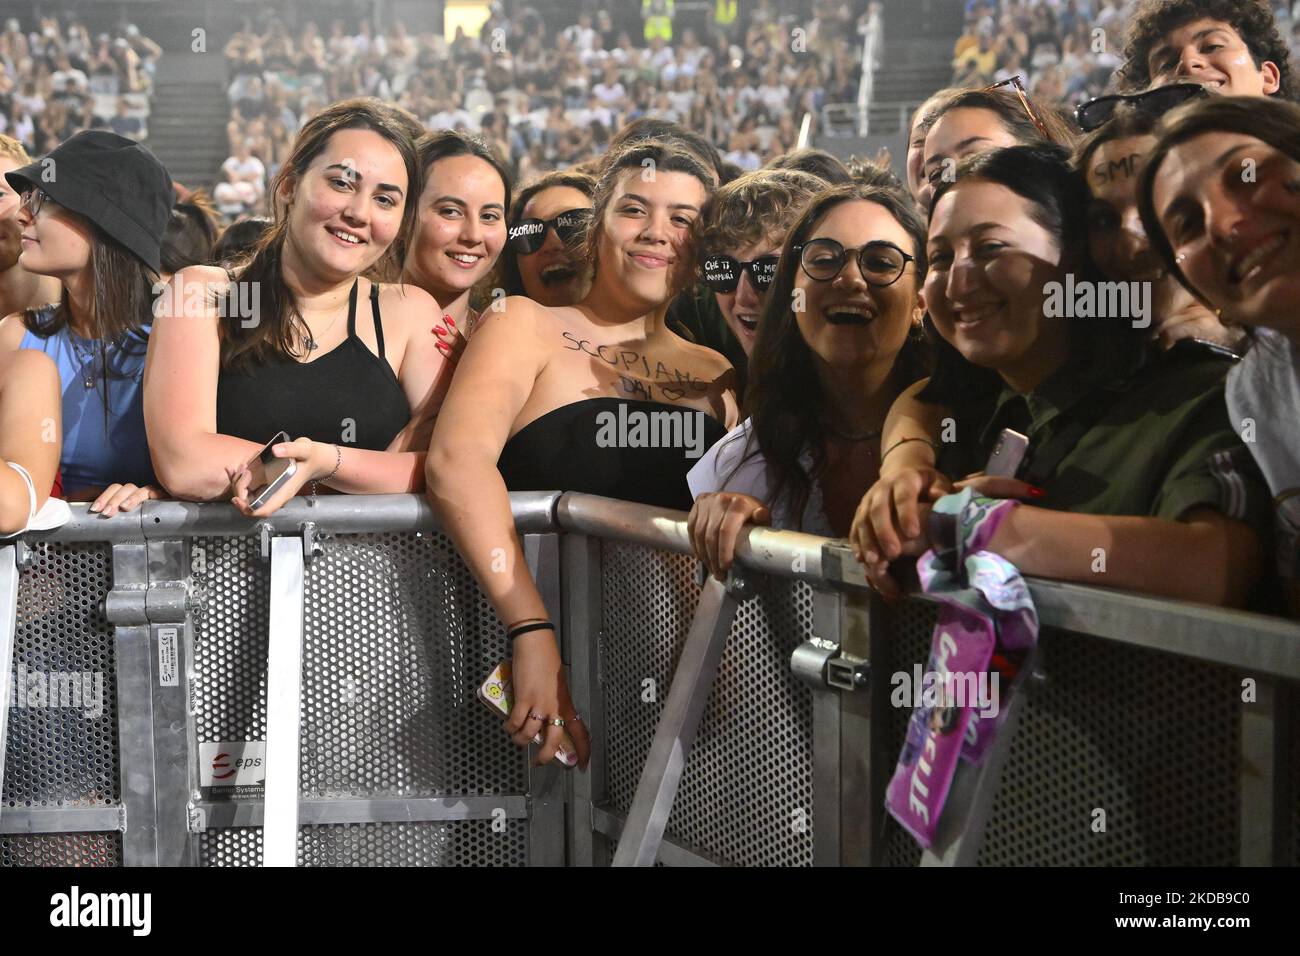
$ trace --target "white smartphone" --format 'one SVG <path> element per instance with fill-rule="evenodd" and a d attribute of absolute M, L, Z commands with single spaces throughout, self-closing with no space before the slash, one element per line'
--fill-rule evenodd
<path fill-rule="evenodd" d="M 1029 441 L 1027 436 L 1005 427 L 1000 434 L 994 449 L 986 465 L 984 472 L 987 476 L 1015 477 L 1026 454 Z"/>
<path fill-rule="evenodd" d="M 266 444 L 247 464 L 250 477 L 248 496 L 251 508 L 255 510 L 263 505 L 280 489 L 297 470 L 296 460 L 289 458 L 278 458 L 271 451 L 275 445 L 290 441 L 287 432 L 281 431 Z"/>

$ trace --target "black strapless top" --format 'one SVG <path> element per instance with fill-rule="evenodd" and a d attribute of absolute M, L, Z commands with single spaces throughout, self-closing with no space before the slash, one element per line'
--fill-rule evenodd
<path fill-rule="evenodd" d="M 708 413 L 658 402 L 600 397 L 565 405 L 532 421 L 507 441 L 497 463 L 509 491 L 550 490 L 582 492 L 678 510 L 689 510 L 693 502 L 685 475 L 704 452 L 726 434 L 726 428 Z"/>

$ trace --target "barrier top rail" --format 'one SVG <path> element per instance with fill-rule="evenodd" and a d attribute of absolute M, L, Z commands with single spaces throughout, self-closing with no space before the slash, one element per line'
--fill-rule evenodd
<path fill-rule="evenodd" d="M 1092 635 L 1140 647 L 1168 652 L 1267 676 L 1300 681 L 1300 623 L 1274 617 L 1118 591 L 1030 578 L 1028 582 L 1043 626 Z M 89 514 L 84 505 L 73 505 L 71 522 L 56 530 L 25 535 L 27 542 L 131 541 L 197 536 L 299 535 L 310 524 L 316 534 L 434 531 L 440 527 L 427 500 L 421 495 L 327 495 L 316 499 L 296 498 L 270 517 L 250 520 L 226 503 L 146 502 L 139 511 L 107 518 Z M 518 532 L 528 534 L 564 531 L 621 541 L 681 554 L 691 553 L 684 513 L 584 494 L 551 492 L 512 492 L 510 498 Z M 844 542 L 796 532 L 753 527 L 738 539 L 736 564 L 762 574 L 805 581 L 816 586 L 860 592 L 869 589 L 861 568 Z"/>

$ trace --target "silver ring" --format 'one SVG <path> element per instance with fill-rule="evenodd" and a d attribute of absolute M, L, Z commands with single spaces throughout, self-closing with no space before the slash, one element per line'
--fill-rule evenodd
<path fill-rule="evenodd" d="M 544 716 L 534 711 L 530 711 L 528 717 L 531 719 L 536 719 L 544 722 L 548 719 Z"/>

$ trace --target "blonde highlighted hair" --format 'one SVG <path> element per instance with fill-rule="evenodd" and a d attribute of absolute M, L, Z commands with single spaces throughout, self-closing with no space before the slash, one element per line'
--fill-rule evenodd
<path fill-rule="evenodd" d="M 0 157 L 9 158 L 23 166 L 30 164 L 32 160 L 22 143 L 8 135 L 0 134 Z"/>

